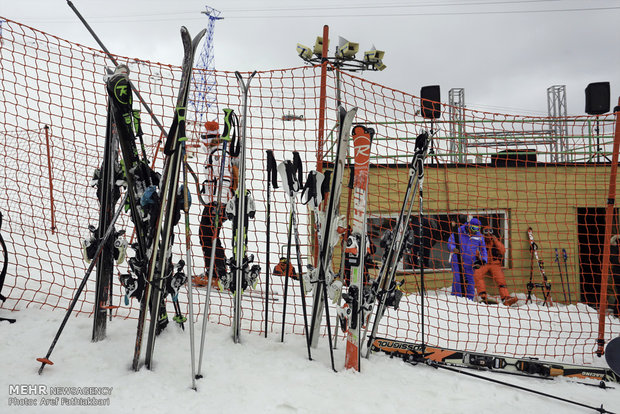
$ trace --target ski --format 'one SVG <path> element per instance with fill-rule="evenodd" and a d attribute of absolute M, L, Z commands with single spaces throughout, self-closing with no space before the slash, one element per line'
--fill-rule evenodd
<path fill-rule="evenodd" d="M 411 362 L 420 362 L 429 361 L 440 364 L 513 374 L 517 374 L 541 378 L 557 377 L 561 376 L 576 379 L 590 379 L 609 382 L 620 382 L 620 377 L 609 368 L 595 367 L 544 361 L 532 358 L 507 357 L 475 352 L 461 351 L 384 338 L 375 338 L 371 345 L 374 351 L 381 351 L 391 356 L 396 356 Z"/>
<path fill-rule="evenodd" d="M 387 307 L 397 309 L 403 294 L 399 287 L 404 283 L 395 281 L 396 270 L 405 249 L 411 241 L 411 235 L 409 231 L 409 223 L 419 182 L 424 178 L 424 163 L 429 145 L 429 136 L 425 131 L 416 138 L 415 151 L 409 172 L 409 180 L 406 188 L 402 206 L 394 229 L 385 233 L 380 244 L 384 247 L 383 260 L 377 278 L 371 284 L 369 291 L 365 296 L 363 305 L 366 309 L 368 321 L 365 325 L 365 335 L 370 327 L 369 321 L 375 301 L 378 300 L 375 316 L 367 346 L 366 357 L 368 358 L 372 350 L 371 346 L 377 333 L 378 327 Z"/>
<path fill-rule="evenodd" d="M 3 237 L 0 232 L 0 249 L 2 252 L 2 267 L 0 271 L 0 302 L 5 302 L 6 298 L 1 292 L 4 285 L 5 278 L 7 273 L 8 265 L 8 252 L 6 244 Z M 16 319 L 12 318 L 8 318 L 0 317 L 0 321 L 6 321 L 12 324 L 16 322 Z M 2 226 L 3 217 L 2 213 L 0 211 L 0 230 Z"/>
<path fill-rule="evenodd" d="M 145 364 L 148 369 L 152 369 L 152 362 L 155 340 L 158 330 L 160 314 L 160 309 L 164 296 L 165 281 L 171 271 L 170 250 L 173 239 L 173 227 L 178 206 L 183 204 L 182 194 L 178 194 L 178 188 L 180 177 L 180 172 L 185 142 L 187 140 L 185 131 L 186 109 L 189 92 L 194 55 L 199 43 L 206 32 L 205 28 L 192 39 L 186 27 L 182 27 L 181 31 L 184 53 L 180 86 L 172 125 L 168 134 L 164 149 L 166 157 L 160 195 L 161 203 L 153 240 L 154 244 L 149 267 L 148 282 L 152 289 L 151 311 L 145 356 Z M 157 271 L 160 275 L 155 278 Z"/>
<path fill-rule="evenodd" d="M 152 228 L 154 214 L 159 208 L 157 197 L 149 197 L 157 187 L 160 178 L 158 174 L 154 173 L 144 159 L 140 159 L 136 143 L 136 137 L 134 113 L 132 106 L 132 89 L 129 80 L 129 71 L 127 67 L 120 64 L 108 78 L 106 83 L 112 115 L 118 136 L 123 162 L 125 184 L 127 188 L 127 200 L 136 236 L 136 242 L 132 247 L 135 251 L 135 256 L 128 260 L 129 268 L 129 273 L 121 276 L 121 284 L 126 288 L 126 304 L 131 296 L 136 297 L 140 302 L 140 310 L 138 320 L 137 335 L 132 366 L 134 370 L 138 370 L 138 361 L 140 353 L 142 334 L 145 322 L 148 303 L 149 286 L 147 282 L 148 260 L 153 239 Z"/>
<path fill-rule="evenodd" d="M 243 95 L 242 107 L 241 132 L 239 139 L 239 152 L 238 156 L 239 174 L 239 182 L 235 197 L 228 203 L 234 205 L 234 214 L 229 215 L 234 219 L 233 232 L 233 259 L 231 265 L 234 276 L 233 283 L 234 304 L 233 309 L 232 337 L 234 343 L 240 343 L 241 305 L 241 297 L 245 286 L 254 285 L 261 268 L 257 265 L 250 265 L 254 259 L 254 255 L 246 256 L 248 218 L 254 217 L 255 210 L 251 196 L 246 186 L 246 166 L 248 103 L 249 86 L 252 79 L 256 75 L 256 71 L 252 72 L 244 83 L 241 73 L 237 71 L 235 75 Z"/>
<path fill-rule="evenodd" d="M 553 304 L 551 298 L 551 284 L 546 275 L 544 267 L 544 261 L 539 257 L 538 250 L 538 246 L 534 239 L 533 230 L 530 226 L 527 231 L 530 244 L 531 260 L 530 278 L 527 284 L 527 294 L 526 304 L 532 301 L 532 292 L 535 287 L 539 287 L 542 288 L 544 300 L 543 305 L 551 306 Z M 537 263 L 538 269 L 541 275 L 542 283 L 533 283 L 533 277 L 534 259 Z"/>
<path fill-rule="evenodd" d="M 265 329 L 264 334 L 266 339 L 268 332 L 268 316 L 269 308 L 267 304 L 269 300 L 270 286 L 270 252 L 271 212 L 271 188 L 273 187 L 274 190 L 278 188 L 277 169 L 276 161 L 272 150 L 266 150 L 266 175 L 267 187 L 266 230 L 266 264 L 265 287 Z"/>
<path fill-rule="evenodd" d="M 87 254 L 93 251 L 87 247 L 95 246 L 109 226 L 115 209 L 115 205 L 120 197 L 120 190 L 115 186 L 117 161 L 118 134 L 114 128 L 111 110 L 111 103 L 108 101 L 108 113 L 106 125 L 106 132 L 103 155 L 103 161 L 100 169 L 96 169 L 93 179 L 96 188 L 100 207 L 98 227 L 94 229 L 91 239 L 84 241 L 85 254 L 86 260 L 94 260 Z M 114 259 L 114 240 L 110 237 L 97 261 L 95 301 L 93 322 L 92 341 L 96 342 L 105 338 L 106 334 L 107 312 L 110 307 L 112 294 L 111 290 Z"/>
<path fill-rule="evenodd" d="M 342 185 L 342 179 L 348 153 L 350 130 L 357 108 L 346 111 L 341 105 L 338 109 L 339 126 L 336 156 L 331 177 L 331 186 L 327 208 L 325 212 L 325 219 L 321 225 L 320 241 L 321 245 L 318 268 L 310 278 L 312 283 L 316 284 L 314 296 L 310 326 L 310 342 L 312 347 L 318 346 L 323 310 L 325 310 L 328 327 L 328 334 L 332 369 L 335 370 L 328 303 L 327 302 L 329 284 L 332 300 L 338 301 L 342 284 L 336 277 L 331 267 L 332 263 L 333 249 L 339 238 L 338 229 L 338 209 Z"/>
<path fill-rule="evenodd" d="M 353 220 L 351 232 L 348 238 L 346 251 L 351 265 L 350 285 L 347 293 L 342 295 L 345 302 L 343 308 L 345 317 L 341 325 L 346 326 L 347 338 L 345 356 L 345 368 L 360 371 L 361 339 L 361 324 L 363 319 L 362 294 L 365 284 L 364 276 L 365 266 L 367 230 L 366 221 L 366 211 L 368 187 L 368 180 L 371 145 L 375 130 L 358 125 L 353 128 L 352 134 L 354 150 L 353 206 Z"/>

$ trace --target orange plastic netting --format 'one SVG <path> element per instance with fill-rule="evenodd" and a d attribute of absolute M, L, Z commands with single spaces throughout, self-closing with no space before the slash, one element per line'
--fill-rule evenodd
<path fill-rule="evenodd" d="M 441 105 L 439 118 L 432 121 L 422 116 L 420 98 L 331 68 L 327 72 L 325 142 L 319 142 L 321 66 L 258 72 L 250 87 L 247 127 L 247 185 L 256 200 L 256 218 L 250 221 L 248 249 L 263 268 L 257 289 L 244 298 L 243 327 L 252 333 L 265 330 L 263 297 L 268 259 L 271 270 L 286 253 L 289 201 L 281 188 L 271 190 L 271 229 L 266 226 L 267 193 L 266 150 L 273 150 L 277 162 L 292 158 L 292 151 L 299 151 L 305 170 L 328 168 L 333 159 L 338 83 L 343 106 L 359 108 L 354 123 L 366 125 L 377 131 L 372 144 L 368 208 L 368 228 L 375 264 L 381 262 L 381 237 L 394 223 L 401 206 L 416 138 L 424 130 L 434 134 L 425 170 L 422 227 L 425 297 L 425 341 L 435 345 L 513 355 L 535 355 L 575 361 L 588 361 L 595 352 L 601 331 L 606 340 L 619 334 L 617 248 L 612 245 L 608 284 L 602 284 L 607 206 L 611 182 L 615 116 L 611 115 L 552 118 L 497 114 Z M 8 297 L 2 309 L 15 311 L 30 306 L 66 310 L 86 268 L 79 242 L 88 235 L 88 224 L 97 225 L 99 205 L 91 180 L 94 169 L 100 167 L 106 122 L 105 68 L 111 66 L 103 52 L 72 43 L 9 20 L 3 20 L 1 34 L 0 119 L 3 149 L 0 153 L 0 210 L 4 215 L 3 234 L 11 253 L 3 294 Z M 453 280 L 448 246 L 452 221 L 474 217 L 490 228 L 507 250 L 496 256 L 496 267 L 503 271 L 508 294 L 519 299 L 515 307 L 489 305 L 451 295 Z M 118 62 L 128 64 L 134 84 L 164 127 L 171 123 L 180 75 L 180 67 L 118 56 Z M 406 250 L 397 277 L 405 294 L 398 310 L 389 310 L 378 332 L 410 341 L 421 341 L 420 291 L 422 279 L 415 246 Z M 241 91 L 233 72 L 215 71 L 212 94 L 219 108 L 197 113 L 190 108 L 189 127 L 192 169 L 198 173 L 198 184 L 205 179 L 206 150 L 199 143 L 205 120 L 223 122 L 222 108 L 231 108 L 241 115 Z M 148 156 L 157 171 L 162 169 L 162 132 L 143 109 L 141 116 Z M 303 264 L 315 264 L 312 212 L 297 200 Z M 281 331 L 284 278 L 270 273 L 269 332 Z M 198 234 L 202 206 L 192 183 L 191 232 L 194 273 L 206 271 Z M 303 319 L 298 281 L 290 281 L 286 331 L 303 335 Z M 209 320 L 223 324 L 231 324 L 231 295 L 215 292 Z M 136 317 L 137 301 L 125 306 L 117 279 L 114 288 L 115 317 Z M 527 234 L 531 227 L 551 290 L 549 300 L 545 303 L 543 280 Z M 75 310 L 79 313 L 93 313 L 95 281 L 90 280 Z M 493 279 L 485 278 L 487 297 L 501 302 L 502 293 Z M 348 217 L 348 170 L 345 176 L 339 214 Z M 179 225 L 173 255 L 181 259 L 185 253 L 183 229 Z M 125 229 L 130 239 L 132 226 L 128 214 L 122 214 L 117 227 Z M 417 200 L 412 213 L 411 228 L 417 231 L 420 220 Z M 230 254 L 230 224 L 225 224 L 222 242 Z M 204 288 L 194 306 L 198 316 L 204 311 Z M 607 231 L 619 233 L 615 207 Z M 183 312 L 187 311 L 187 290 L 183 287 L 180 299 Z M 341 248 L 336 246 L 334 270 L 340 267 Z M 266 231 L 270 231 L 270 254 L 267 258 Z M 126 272 L 126 262 L 117 267 L 117 274 Z M 528 282 L 534 283 L 528 302 Z M 483 286 L 476 285 L 476 300 Z"/>

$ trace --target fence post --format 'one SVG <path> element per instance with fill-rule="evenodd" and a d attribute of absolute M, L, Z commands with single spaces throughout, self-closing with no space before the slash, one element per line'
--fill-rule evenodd
<path fill-rule="evenodd" d="M 608 198 L 605 210 L 605 233 L 603 243 L 603 252 L 599 301 L 599 324 L 597 344 L 598 346 L 596 353 L 599 357 L 603 355 L 605 342 L 604 338 L 605 330 L 605 322 L 607 306 L 607 298 L 608 278 L 610 267 L 610 244 L 615 208 L 616 186 L 619 153 L 620 147 L 620 97 L 618 105 L 614 110 L 616 117 L 615 133 L 614 138 L 610 177 Z"/>
<path fill-rule="evenodd" d="M 48 166 L 48 174 L 49 186 L 50 198 L 51 220 L 51 229 L 53 235 L 56 231 L 55 216 L 55 212 L 53 190 L 52 172 L 51 161 L 51 153 L 49 131 L 49 125 L 44 126 L 46 141 L 47 160 Z"/>

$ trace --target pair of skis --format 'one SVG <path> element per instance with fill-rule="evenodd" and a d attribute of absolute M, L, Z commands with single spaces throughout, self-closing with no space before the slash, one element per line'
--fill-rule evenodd
<path fill-rule="evenodd" d="M 345 368 L 360 371 L 361 367 L 360 360 L 362 343 L 361 339 L 362 325 L 364 319 L 363 295 L 365 287 L 365 263 L 367 248 L 367 221 L 366 216 L 368 192 L 368 182 L 371 146 L 375 130 L 357 124 L 352 130 L 354 153 L 353 192 L 353 211 L 351 233 L 347 239 L 346 248 L 350 265 L 350 284 L 347 293 L 342 295 L 345 302 L 341 324 L 347 333 L 345 357 Z"/>
<path fill-rule="evenodd" d="M 403 292 L 398 289 L 402 283 L 395 280 L 398 264 L 402 258 L 407 243 L 406 239 L 408 234 L 410 219 L 418 190 L 420 194 L 420 223 L 419 230 L 422 231 L 421 219 L 422 207 L 422 189 L 424 177 L 424 163 L 428 152 L 430 137 L 425 131 L 416 138 L 415 150 L 409 173 L 409 177 L 401 209 L 394 228 L 391 232 L 387 233 L 390 237 L 383 243 L 385 249 L 381 266 L 376 280 L 371 283 L 369 294 L 365 298 L 364 305 L 367 309 L 367 321 L 364 336 L 370 331 L 366 353 L 366 358 L 370 356 L 372 349 L 371 345 L 375 340 L 379 325 L 388 306 L 398 309 L 399 302 Z M 369 322 L 375 301 L 377 301 L 374 321 L 371 329 Z M 419 248 L 420 255 L 423 249 Z M 420 293 L 424 298 L 424 292 Z"/>
<path fill-rule="evenodd" d="M 349 151 L 352 125 L 357 108 L 346 111 L 341 105 L 338 109 L 338 136 L 333 170 L 327 176 L 313 170 L 309 175 L 304 190 L 305 203 L 310 204 L 316 218 L 319 250 L 319 262 L 317 268 L 305 275 L 306 279 L 305 283 L 307 291 L 314 290 L 313 303 L 308 344 L 317 347 L 323 312 L 325 312 L 332 370 L 336 370 L 334 360 L 333 345 L 328 300 L 330 288 L 332 300 L 338 300 L 343 285 L 332 270 L 333 249 L 340 239 L 339 228 L 339 206 L 343 176 Z M 352 130 L 354 153 L 355 175 L 353 179 L 354 193 L 354 210 L 352 231 L 347 240 L 348 250 L 352 259 L 350 287 L 344 297 L 346 305 L 338 312 L 342 327 L 347 333 L 345 368 L 360 370 L 361 332 L 363 316 L 362 307 L 362 293 L 364 289 L 364 274 L 366 251 L 366 211 L 368 187 L 368 175 L 371 144 L 374 133 L 372 129 L 358 125 Z M 319 206 L 329 191 L 326 209 L 321 217 Z"/>
<path fill-rule="evenodd" d="M 332 334 L 328 300 L 328 284 L 332 292 L 341 290 L 337 285 L 342 283 L 337 280 L 332 268 L 333 249 L 339 238 L 338 229 L 338 210 L 342 186 L 342 179 L 348 154 L 350 133 L 352 124 L 357 108 L 346 111 L 341 105 L 338 109 L 338 123 L 339 127 L 334 165 L 331 177 L 331 182 L 327 206 L 324 212 L 324 220 L 317 220 L 319 247 L 319 261 L 318 266 L 308 278 L 308 284 L 312 284 L 314 292 L 310 329 L 310 336 L 308 340 L 312 347 L 317 347 L 320 334 L 323 311 L 326 318 L 331 364 L 332 369 L 336 371 L 334 358 Z"/>
<path fill-rule="evenodd" d="M 544 299 L 543 304 L 549 306 L 553 305 L 551 297 L 551 281 L 547 278 L 544 267 L 544 261 L 539 257 L 538 250 L 538 246 L 534 238 L 532 227 L 529 227 L 527 231 L 530 247 L 531 259 L 530 278 L 527 284 L 527 295 L 526 304 L 532 301 L 532 292 L 535 287 L 540 287 L 542 290 Z M 535 260 L 541 276 L 541 283 L 533 283 L 534 263 Z"/>
<path fill-rule="evenodd" d="M 138 277 L 144 279 L 144 289 L 142 295 L 132 365 L 133 370 L 138 370 L 148 309 L 150 305 L 150 323 L 148 331 L 145 359 L 145 366 L 151 370 L 156 335 L 167 275 L 171 271 L 170 264 L 171 247 L 173 240 L 173 224 L 182 162 L 186 137 L 185 125 L 187 105 L 194 55 L 200 41 L 205 33 L 204 29 L 193 40 L 186 28 L 182 26 L 181 31 L 184 53 L 180 86 L 172 125 L 168 134 L 164 149 L 165 156 L 164 172 L 159 186 L 148 180 L 144 182 L 135 180 L 147 166 L 136 159 L 137 151 L 130 117 L 132 88 L 126 72 L 120 72 L 108 79 L 107 85 L 124 161 L 128 195 L 132 218 L 136 229 L 138 263 L 134 268 Z M 144 210 L 146 205 L 150 205 L 147 218 Z M 147 199 L 144 194 L 152 194 Z"/>
<path fill-rule="evenodd" d="M 476 352 L 462 351 L 384 338 L 375 338 L 371 344 L 374 351 L 381 351 L 391 356 L 397 356 L 409 361 L 419 361 L 429 360 L 436 363 L 498 372 L 543 378 L 566 377 L 576 379 L 590 379 L 609 382 L 620 382 L 620 376 L 609 368 L 595 367 L 544 361 L 533 358 L 508 357 Z M 608 347 L 614 348 L 613 340 Z M 620 345 L 619 339 L 617 345 Z"/>
<path fill-rule="evenodd" d="M 235 343 L 240 343 L 241 311 L 241 302 L 244 286 L 248 281 L 248 273 L 257 276 L 260 272 L 260 268 L 257 264 L 250 267 L 253 258 L 247 257 L 247 230 L 249 222 L 249 216 L 254 214 L 254 207 L 249 204 L 250 196 L 246 186 L 246 152 L 248 96 L 250 83 L 257 71 L 253 71 L 245 82 L 240 72 L 234 72 L 242 91 L 243 101 L 241 126 L 239 131 L 238 118 L 232 109 L 225 109 L 224 128 L 221 138 L 223 148 L 220 163 L 219 177 L 225 177 L 227 147 L 229 147 L 230 156 L 236 158 L 239 169 L 239 182 L 233 198 L 227 203 L 226 210 L 227 217 L 234 220 L 233 229 L 233 256 L 229 263 L 232 269 L 232 280 L 227 280 L 225 284 L 233 292 L 233 311 L 232 338 Z M 215 262 L 217 237 L 214 233 L 212 241 L 208 273 L 208 281 L 205 300 L 205 307 L 203 317 L 198 366 L 196 371 L 195 364 L 193 312 L 190 301 L 190 337 L 192 380 L 192 388 L 196 389 L 195 380 L 202 378 L 202 365 L 206 336 L 206 330 L 209 313 L 212 284 Z M 218 229 L 220 220 L 223 185 L 223 179 L 219 179 L 216 192 L 217 208 L 213 226 Z M 190 281 L 190 299 L 193 294 Z"/>

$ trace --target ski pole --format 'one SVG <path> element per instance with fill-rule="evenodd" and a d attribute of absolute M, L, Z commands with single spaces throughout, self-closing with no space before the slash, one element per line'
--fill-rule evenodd
<path fill-rule="evenodd" d="M 217 244 L 217 230 L 220 226 L 221 204 L 223 184 L 226 165 L 226 151 L 228 144 L 235 139 L 237 130 L 237 119 L 233 110 L 226 108 L 223 110 L 225 115 L 224 122 L 224 130 L 221 137 L 222 143 L 222 155 L 220 165 L 219 181 L 217 188 L 215 211 L 213 239 L 211 241 L 211 252 L 208 273 L 207 291 L 205 298 L 205 307 L 203 315 L 199 359 L 196 378 L 202 378 L 201 370 L 203 355 L 210 302 L 210 298 L 213 276 Z M 235 146 L 231 143 L 231 149 Z M 214 214 L 211 210 L 210 214 Z"/>
<path fill-rule="evenodd" d="M 84 25 L 89 32 L 115 66 L 118 66 L 118 62 L 102 42 L 94 31 L 74 5 L 71 0 L 67 0 L 67 3 L 77 16 Z M 150 107 L 142 97 L 136 87 L 129 81 L 132 89 L 144 107 L 151 117 L 153 121 L 157 126 L 160 130 L 163 137 L 167 137 L 167 134 L 164 129 L 162 125 Z"/>
<path fill-rule="evenodd" d="M 567 285 L 569 302 L 572 303 L 570 287 L 568 272 L 567 263 L 567 253 L 565 248 L 562 248 L 563 257 L 565 268 L 565 272 L 567 280 Z"/>
<path fill-rule="evenodd" d="M 129 193 L 127 192 L 120 204 L 103 236 L 100 241 L 96 251 L 95 250 L 94 258 L 88 268 L 76 292 L 61 324 L 44 358 L 37 358 L 36 360 L 42 364 L 37 374 L 41 375 L 45 365 L 53 365 L 53 362 L 49 359 L 64 328 L 87 282 L 89 277 L 98 261 L 100 255 L 109 237 L 114 231 L 115 224 L 123 209 Z"/>
<path fill-rule="evenodd" d="M 301 189 L 302 185 L 302 167 L 299 153 L 295 151 L 293 154 L 293 161 L 287 160 L 280 163 L 277 168 L 283 183 L 283 187 L 289 198 L 290 206 L 288 234 L 287 235 L 287 244 L 285 278 L 284 295 L 281 337 L 281 342 L 284 342 L 286 311 L 288 294 L 289 270 L 293 268 L 290 263 L 293 229 L 295 222 L 295 207 L 294 203 L 295 193 Z M 302 297 L 305 297 L 302 289 Z"/>
<path fill-rule="evenodd" d="M 271 209 L 271 187 L 278 189 L 277 171 L 277 167 L 274 155 L 272 150 L 267 150 L 266 155 L 267 193 L 267 199 L 266 222 L 267 229 L 266 240 L 266 273 L 265 308 L 265 330 L 264 335 L 267 339 L 268 325 L 268 317 L 269 307 L 268 307 L 270 283 L 270 253 Z"/>
<path fill-rule="evenodd" d="M 565 304 L 567 300 L 567 298 L 566 291 L 564 281 L 563 273 L 561 267 L 561 265 L 559 259 L 558 250 L 559 249 L 555 248 L 555 257 L 554 261 L 557 263 L 560 275 L 561 285 L 562 283 L 562 288 L 565 300 Z"/>
<path fill-rule="evenodd" d="M 453 367 L 436 363 L 429 363 L 430 366 L 447 370 L 469 376 L 494 383 L 507 386 L 509 387 L 543 396 L 586 408 L 602 413 L 613 414 L 613 412 L 604 409 L 602 405 L 599 407 L 590 406 L 579 402 L 567 399 L 546 393 L 517 385 L 472 373 Z"/>
<path fill-rule="evenodd" d="M 193 301 L 193 287 L 191 269 L 191 233 L 190 228 L 189 205 L 188 172 L 187 153 L 184 147 L 183 162 L 183 193 L 185 220 L 186 252 L 186 267 L 188 291 L 189 321 L 191 364 L 192 389 L 197 390 L 195 380 L 196 380 L 195 357 L 195 339 L 194 324 Z"/>
<path fill-rule="evenodd" d="M 298 274 L 300 289 L 304 321 L 304 327 L 305 331 L 308 356 L 309 360 L 312 360 L 311 351 L 311 346 L 309 334 L 307 310 L 304 288 L 303 275 L 302 277 L 303 269 L 301 251 L 301 245 L 297 220 L 297 216 L 293 203 L 293 220 L 292 222 L 295 240 L 298 269 Z M 297 174 L 298 190 L 302 190 L 302 179 L 303 170 L 300 156 L 298 152 L 294 150 L 293 155 L 293 164 L 295 167 L 295 171 Z"/>

